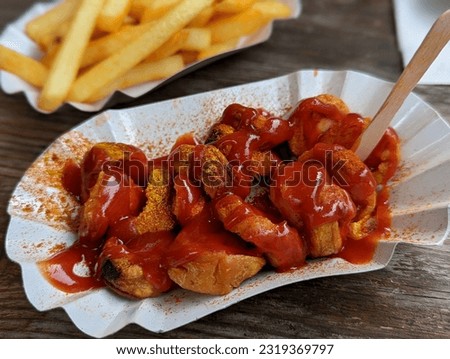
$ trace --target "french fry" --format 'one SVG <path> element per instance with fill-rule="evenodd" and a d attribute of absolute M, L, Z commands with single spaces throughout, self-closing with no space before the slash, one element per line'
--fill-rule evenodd
<path fill-rule="evenodd" d="M 181 55 L 175 55 L 153 62 L 145 62 L 138 65 L 116 80 L 100 89 L 97 93 L 93 94 L 86 102 L 94 102 L 103 99 L 113 93 L 114 91 L 124 89 L 146 82 L 160 80 L 171 76 L 180 71 L 184 68 L 184 63 Z"/>
<path fill-rule="evenodd" d="M 188 36 L 188 32 L 183 29 L 175 34 L 166 42 L 160 47 L 151 54 L 145 61 L 156 61 L 173 55 L 181 50 Z"/>
<path fill-rule="evenodd" d="M 251 7 L 244 11 L 238 13 L 234 15 L 223 18 L 219 18 L 208 25 L 212 32 L 212 39 L 213 43 L 225 42 L 233 38 L 249 35 L 262 27 L 274 19 L 290 17 L 291 12 L 290 8 L 286 5 L 274 0 L 256 1 Z"/>
<path fill-rule="evenodd" d="M 124 20 L 123 22 L 123 26 L 132 25 L 137 25 L 138 23 L 136 19 L 129 15 L 127 15 Z"/>
<path fill-rule="evenodd" d="M 68 31 L 70 27 L 70 23 L 71 22 L 67 21 L 58 29 L 57 33 L 60 33 L 60 35 L 52 39 L 48 43 L 47 51 L 46 51 L 41 59 L 42 63 L 49 68 L 51 67 L 54 60 L 60 48 L 65 35 Z M 92 64 L 108 56 L 108 53 L 100 53 L 100 51 L 97 51 L 98 58 L 94 57 L 96 49 L 90 49 L 91 46 L 88 46 L 88 50 L 83 59 L 87 57 L 87 64 L 83 64 L 83 61 L 80 67 L 84 67 Z M 94 33 L 92 34 L 90 44 L 95 43 L 99 40 L 97 31 L 94 30 Z M 102 51 L 108 49 L 108 46 L 98 46 Z M 108 37 L 106 36 L 102 36 L 101 39 Z"/>
<path fill-rule="evenodd" d="M 202 60 L 211 57 L 218 55 L 218 54 L 226 52 L 235 49 L 238 42 L 238 39 L 234 38 L 224 42 L 218 43 L 216 43 L 206 48 L 199 52 L 198 56 L 198 60 Z"/>
<path fill-rule="evenodd" d="M 61 23 L 53 32 L 49 33 L 43 34 L 40 39 L 40 47 L 45 50 L 48 51 L 54 47 L 59 45 L 63 40 L 67 33 L 69 29 L 71 24 L 72 18 L 71 18 Z"/>
<path fill-rule="evenodd" d="M 125 19 L 131 7 L 131 0 L 106 0 L 97 20 L 97 25 L 98 29 L 107 32 L 113 32 L 118 31 Z"/>
<path fill-rule="evenodd" d="M 82 102 L 88 99 L 106 85 L 123 75 L 147 57 L 167 41 L 177 32 L 187 25 L 200 11 L 211 4 L 213 0 L 184 0 L 178 5 L 172 9 L 158 21 L 157 25 L 153 26 L 146 32 L 128 45 L 113 55 L 93 67 L 77 79 L 70 90 L 69 98 L 73 101 Z"/>
<path fill-rule="evenodd" d="M 45 52 L 44 53 L 40 60 L 40 63 L 44 65 L 45 67 L 50 68 L 51 68 L 53 62 L 60 48 L 60 45 L 55 45 L 51 47 Z"/>
<path fill-rule="evenodd" d="M 191 27 L 204 27 L 210 20 L 213 17 L 214 13 L 214 8 L 213 6 L 209 6 L 201 11 L 189 24 L 188 26 Z"/>
<path fill-rule="evenodd" d="M 178 53 L 182 56 L 182 57 L 185 64 L 189 64 L 194 62 L 198 60 L 198 56 L 199 52 L 197 51 L 189 51 L 183 50 Z"/>
<path fill-rule="evenodd" d="M 181 31 L 187 34 L 187 35 L 185 40 L 181 47 L 183 50 L 194 51 L 200 51 L 205 49 L 211 45 L 211 31 L 206 28 L 186 28 Z"/>
<path fill-rule="evenodd" d="M 81 62 L 84 51 L 94 30 L 97 18 L 102 8 L 104 0 L 82 0 L 69 30 L 54 60 L 43 88 L 38 100 L 38 107 L 45 111 L 51 111 L 56 109 L 64 102 L 77 75 Z"/>
<path fill-rule="evenodd" d="M 220 43 L 225 42 L 231 39 L 248 35 L 256 31 L 267 23 L 269 21 L 264 17 L 261 14 L 258 10 L 251 8 L 232 16 L 216 20 L 210 23 L 207 27 L 211 30 L 212 42 L 215 43 Z"/>
<path fill-rule="evenodd" d="M 153 1 L 154 0 L 132 0 L 131 5 L 131 7 L 129 13 L 130 16 L 140 21 L 143 14 L 146 8 L 150 7 L 150 6 Z"/>
<path fill-rule="evenodd" d="M 147 22 L 159 19 L 162 16 L 182 0 L 154 0 L 146 6 L 141 17 L 141 22 Z"/>
<path fill-rule="evenodd" d="M 291 9 L 286 5 L 277 1 L 273 0 L 266 0 L 264 1 L 260 1 L 255 3 L 252 7 L 253 9 L 258 11 L 269 21 L 276 19 L 288 18 L 291 14 Z"/>
<path fill-rule="evenodd" d="M 66 0 L 61 3 L 47 12 L 35 18 L 26 24 L 25 31 L 28 36 L 40 46 L 45 49 L 49 47 L 54 42 L 54 38 L 61 37 L 61 26 L 70 20 L 71 20 L 75 11 L 79 5 L 79 0 Z"/>
<path fill-rule="evenodd" d="M 137 37 L 148 31 L 152 24 L 142 24 L 138 25 L 124 26 L 120 31 L 104 36 L 89 43 L 84 53 L 80 67 L 83 68 L 97 63 L 103 60 L 117 52 L 128 44 Z"/>
<path fill-rule="evenodd" d="M 123 89 L 145 82 L 159 80 L 169 77 L 180 71 L 184 68 L 183 60 L 181 55 L 174 55 L 155 62 L 147 62 L 138 65 L 127 73 L 119 82 L 119 89 Z"/>
<path fill-rule="evenodd" d="M 214 6 L 214 11 L 221 13 L 236 13 L 241 12 L 251 7 L 257 0 L 223 0 L 218 2 L 219 3 Z"/>
<path fill-rule="evenodd" d="M 47 77 L 48 73 L 47 68 L 38 61 L 8 48 L 4 46 L 0 45 L 0 69 L 14 74 L 21 78 L 25 81 L 37 87 L 42 87 Z"/>

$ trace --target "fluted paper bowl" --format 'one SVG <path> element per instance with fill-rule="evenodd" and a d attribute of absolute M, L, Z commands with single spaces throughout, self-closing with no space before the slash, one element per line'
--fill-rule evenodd
<path fill-rule="evenodd" d="M 273 79 L 124 110 L 107 111 L 94 117 L 60 137 L 41 155 L 25 174 L 12 195 L 8 210 L 11 220 L 6 240 L 6 249 L 9 257 L 21 265 L 25 290 L 30 302 L 40 311 L 63 307 L 78 328 L 90 336 L 103 337 L 115 332 L 130 323 L 136 323 L 151 331 L 164 332 L 181 326 L 252 296 L 287 284 L 316 278 L 377 270 L 387 266 L 398 242 L 425 245 L 440 245 L 449 235 L 448 207 L 450 202 L 450 153 L 448 149 L 450 126 L 433 109 L 414 94 L 410 95 L 392 123 L 401 139 L 402 165 L 392 184 L 391 204 L 393 216 L 393 229 L 391 239 L 380 242 L 372 261 L 363 265 L 355 265 L 338 258 L 311 261 L 306 267 L 287 273 L 262 272 L 226 296 L 207 296 L 178 289 L 157 298 L 133 301 L 119 297 L 106 288 L 92 290 L 76 294 L 66 294 L 51 286 L 41 274 L 36 263 L 49 256 L 64 245 L 69 245 L 76 239 L 75 226 L 78 205 L 61 188 L 57 174 L 65 158 L 72 157 L 80 158 L 88 143 L 100 141 L 118 141 L 137 145 L 145 149 L 149 157 L 159 156 L 167 152 L 179 134 L 194 131 L 200 136 L 204 135 L 207 127 L 218 118 L 228 104 L 238 102 L 248 106 L 263 107 L 280 116 L 301 99 L 324 93 L 330 93 L 341 97 L 353 111 L 372 117 L 391 89 L 392 84 L 361 73 L 349 71 L 306 70 Z"/>

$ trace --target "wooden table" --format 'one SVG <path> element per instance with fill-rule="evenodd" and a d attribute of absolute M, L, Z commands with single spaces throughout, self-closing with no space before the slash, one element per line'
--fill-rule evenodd
<path fill-rule="evenodd" d="M 252 298 L 166 334 L 153 334 L 136 325 L 129 325 L 111 337 L 116 338 L 419 338 L 450 338 L 450 243 L 430 248 L 400 244 L 386 269 L 363 274 L 318 279 L 286 286 Z M 401 58 L 398 49 L 391 0 L 303 0 L 303 13 L 299 19 L 277 23 L 272 37 L 268 42 L 222 60 L 170 84 L 129 104 L 133 106 L 273 77 L 306 68 L 351 69 L 367 72 L 379 77 L 395 81 L 402 69 Z M 9 219 L 5 211 L 13 188 L 34 159 L 56 138 L 92 115 L 67 108 L 51 116 L 40 115 L 30 107 L 22 95 L 10 96 L 0 92 L 0 338 L 82 338 L 87 337 L 75 327 L 62 309 L 39 312 L 27 301 L 22 284 L 20 267 L 5 256 L 4 241 Z M 450 119 L 450 86 L 421 87 L 416 91 L 446 118 Z M 0 15 L 0 29 L 12 21 L 32 4 L 34 0 L 2 0 Z"/>

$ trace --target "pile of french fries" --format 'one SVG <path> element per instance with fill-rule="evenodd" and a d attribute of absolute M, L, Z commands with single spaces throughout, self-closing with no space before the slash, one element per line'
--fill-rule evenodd
<path fill-rule="evenodd" d="M 291 11 L 288 6 L 276 0 L 63 0 L 48 11 L 26 23 L 25 33 L 42 49 L 43 56 L 39 59 L 33 59 L 0 44 L 0 69 L 13 73 L 39 89 L 38 106 L 41 110 L 51 112 L 67 101 L 90 103 L 103 99 L 115 91 L 146 82 L 164 79 L 180 71 L 188 64 L 235 48 L 240 38 L 253 33 L 273 20 L 290 17 Z"/>

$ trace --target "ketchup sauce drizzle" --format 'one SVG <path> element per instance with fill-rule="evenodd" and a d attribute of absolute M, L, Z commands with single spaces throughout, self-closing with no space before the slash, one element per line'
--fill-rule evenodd
<path fill-rule="evenodd" d="M 48 259 L 39 263 L 39 268 L 46 278 L 53 286 L 66 293 L 75 293 L 91 289 L 103 287 L 104 283 L 96 274 L 96 268 L 97 260 L 101 252 L 101 248 L 97 247 L 92 248 L 82 244 L 77 240 L 73 245 Z"/>
<path fill-rule="evenodd" d="M 335 256 L 344 259 L 349 262 L 355 264 L 364 264 L 370 262 L 372 259 L 376 250 L 378 243 L 381 238 L 389 238 L 391 231 L 391 225 L 392 221 L 391 212 L 389 205 L 389 188 L 385 187 L 378 192 L 377 199 L 377 204 L 375 216 L 377 221 L 377 227 L 366 237 L 360 240 L 356 240 L 349 238 L 347 238 L 342 250 Z"/>
<path fill-rule="evenodd" d="M 178 267 L 192 260 L 205 251 L 222 252 L 229 254 L 239 254 L 258 255 L 257 251 L 246 244 L 237 236 L 225 230 L 221 221 L 217 219 L 212 205 L 208 202 L 205 206 L 202 212 L 186 224 L 180 231 L 175 240 L 176 244 L 169 249 L 166 255 L 166 263 L 170 266 Z"/>
<path fill-rule="evenodd" d="M 104 163 L 109 161 L 112 165 L 106 168 L 113 177 L 115 169 L 120 169 L 123 177 L 117 179 L 131 184 L 126 192 L 120 189 L 101 192 L 105 205 L 99 210 L 104 218 L 113 213 L 114 220 L 107 222 L 105 232 L 93 240 L 84 240 L 82 235 L 73 245 L 39 264 L 41 270 L 52 285 L 66 293 L 74 293 L 104 286 L 98 264 L 101 259 L 121 256 L 125 253 L 143 268 L 147 276 L 151 277 L 161 291 L 166 291 L 173 285 L 167 275 L 166 267 L 183 265 L 205 251 L 223 251 L 229 254 L 244 254 L 261 256 L 260 250 L 225 229 L 223 224 L 217 217 L 211 202 L 203 200 L 203 194 L 200 188 L 193 186 L 186 173 L 182 173 L 170 179 L 177 196 L 178 214 L 178 226 L 172 231 L 155 234 L 138 234 L 133 225 L 133 218 L 138 215 L 145 201 L 144 192 L 150 164 L 158 167 L 165 166 L 171 155 L 164 156 L 149 162 L 142 151 L 133 146 L 117 144 L 110 148 L 104 143 L 86 155 L 84 163 L 80 166 L 71 159 L 66 162 L 61 180 L 64 188 L 81 201 L 80 205 L 85 204 L 101 173 L 105 170 Z M 340 147 L 351 148 L 364 129 L 364 120 L 358 114 L 343 114 L 335 107 L 312 98 L 304 101 L 302 107 L 298 107 L 288 121 L 269 115 L 265 110 L 249 108 L 238 104 L 228 105 L 219 122 L 233 127 L 235 131 L 219 139 L 213 145 L 222 150 L 231 164 L 236 164 L 234 174 L 242 179 L 253 172 L 250 166 L 253 154 L 257 151 L 272 151 L 275 169 L 283 165 L 286 176 L 303 166 L 312 182 L 310 186 L 296 187 L 289 189 L 299 201 L 291 204 L 291 209 L 301 213 L 301 221 L 310 229 L 325 223 L 338 220 L 344 235 L 346 227 L 358 208 L 346 198 L 319 204 L 316 195 L 326 185 L 331 183 L 329 169 L 319 162 L 308 164 L 300 162 L 283 163 L 275 148 L 292 139 L 294 126 L 302 123 L 307 145 L 320 158 L 325 150 L 339 151 Z M 400 160 L 392 154 L 377 195 L 376 219 L 378 227 L 362 240 L 345 239 L 342 251 L 334 256 L 356 264 L 368 263 L 373 257 L 379 238 L 389 236 L 391 221 L 389 206 L 389 187 L 385 184 L 393 175 Z M 365 162 L 372 172 L 377 170 L 386 151 L 394 154 L 399 141 L 394 129 L 389 129 L 380 143 Z M 256 212 L 262 211 L 275 223 L 287 225 L 282 212 L 275 208 L 270 201 L 268 188 L 261 197 L 255 197 L 252 204 Z M 357 186 L 361 197 L 374 188 L 375 182 L 370 171 L 366 177 L 350 178 L 350 186 Z M 333 122 L 332 132 L 340 146 L 328 143 L 329 138 L 317 129 L 317 124 L 325 116 Z M 191 133 L 180 137 L 173 147 L 172 152 L 182 145 L 200 145 Z M 243 196 L 250 192 L 234 187 L 234 193 Z M 235 213 L 234 220 L 239 220 L 239 213 Z M 105 203 L 114 203 L 110 209 Z M 268 244 L 272 238 L 264 238 Z"/>

